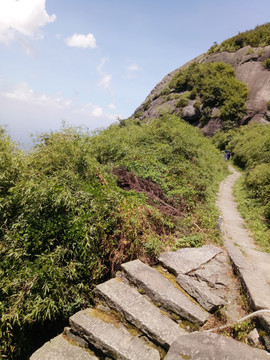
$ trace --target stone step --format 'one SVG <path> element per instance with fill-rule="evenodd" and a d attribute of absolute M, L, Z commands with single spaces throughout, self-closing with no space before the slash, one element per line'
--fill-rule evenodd
<path fill-rule="evenodd" d="M 70 325 L 73 331 L 74 331 L 105 354 L 115 359 L 128 360 L 159 360 L 160 358 L 159 352 L 155 349 L 149 346 L 141 339 L 138 336 L 134 337 L 128 331 L 121 323 L 108 320 L 105 315 L 105 320 L 101 319 L 100 312 L 95 309 L 88 309 L 77 312 L 70 319 Z"/>
<path fill-rule="evenodd" d="M 245 257 L 240 248 L 231 243 L 231 241 L 226 240 L 224 243 L 234 267 L 237 274 L 240 279 L 246 295 L 249 306 L 254 310 L 266 309 L 270 310 L 270 288 L 264 277 L 258 270 L 253 263 L 249 261 L 247 257 Z M 259 316 L 260 323 L 266 331 L 270 333 L 270 315 L 266 313 Z"/>
<path fill-rule="evenodd" d="M 215 360 L 222 360 L 220 359 L 233 360 L 237 359 L 246 360 L 266 360 L 270 358 L 269 353 L 263 350 L 254 348 L 245 344 L 239 342 L 230 338 L 225 337 L 221 335 L 208 332 L 196 332 L 191 334 L 186 335 L 179 338 L 173 343 L 164 360 L 181 360 L 185 359 L 196 360 L 204 360 L 208 359 Z"/>
<path fill-rule="evenodd" d="M 68 340 L 63 335 L 59 335 L 46 343 L 33 354 L 30 358 L 30 360 L 79 360 L 77 359 L 84 360 L 98 360 L 98 358 L 90 353 L 90 351 L 82 348 Z"/>
<path fill-rule="evenodd" d="M 203 310 L 193 302 L 173 284 L 160 273 L 157 270 L 146 265 L 139 260 L 135 260 L 130 262 L 126 263 L 121 266 L 127 279 L 139 288 L 145 291 L 146 294 L 160 304 L 164 308 L 173 312 L 185 319 L 189 320 L 190 322 L 197 323 L 201 325 L 206 322 L 209 316 L 207 312 Z"/>
<path fill-rule="evenodd" d="M 96 294 L 105 300 L 105 301 L 110 307 L 123 315 L 127 320 L 139 329 L 154 341 L 167 349 L 176 338 L 186 333 L 180 326 L 168 317 L 162 314 L 158 308 L 143 296 L 135 289 L 115 278 L 97 286 L 95 290 Z"/>
<path fill-rule="evenodd" d="M 205 309 L 210 312 L 216 311 L 219 307 L 224 306 L 226 302 L 220 296 L 216 295 L 213 289 L 208 286 L 205 282 L 199 281 L 196 277 L 180 274 L 176 278 L 177 283 Z"/>
<path fill-rule="evenodd" d="M 159 260 L 161 264 L 175 275 L 182 274 L 186 274 L 199 268 L 203 264 L 207 263 L 212 259 L 218 254 L 222 252 L 221 249 L 213 245 L 206 245 L 200 248 L 185 248 L 178 250 L 174 252 L 167 252 L 160 255 Z"/>

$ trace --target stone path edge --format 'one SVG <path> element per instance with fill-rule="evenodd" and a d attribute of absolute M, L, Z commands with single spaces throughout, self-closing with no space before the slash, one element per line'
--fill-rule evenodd
<path fill-rule="evenodd" d="M 270 300 L 270 290 L 268 285 L 264 278 L 260 275 L 254 267 L 249 263 L 245 257 L 241 252 L 241 250 L 234 245 L 229 241 L 225 240 L 224 244 L 226 249 L 227 250 L 233 266 L 245 290 L 248 303 L 251 309 L 256 310 L 263 310 L 261 309 L 270 310 L 270 303 L 267 301 Z M 270 318 L 269 314 L 263 314 L 258 317 L 261 324 L 264 329 L 268 332 L 270 332 Z M 259 296 L 263 293 L 263 297 Z"/>

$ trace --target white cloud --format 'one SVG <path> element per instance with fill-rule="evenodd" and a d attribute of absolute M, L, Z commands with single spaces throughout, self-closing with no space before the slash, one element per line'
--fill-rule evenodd
<path fill-rule="evenodd" d="M 106 74 L 104 73 L 101 77 L 100 82 L 99 80 L 99 85 L 103 87 L 108 90 L 110 89 L 111 82 L 112 78 L 112 75 L 110 74 Z"/>
<path fill-rule="evenodd" d="M 128 79 L 132 79 L 136 77 L 136 73 L 139 71 L 139 67 L 138 65 L 134 63 L 134 64 L 129 65 L 127 68 L 127 77 Z"/>
<path fill-rule="evenodd" d="M 86 48 L 95 48 L 96 46 L 96 40 L 93 34 L 90 33 L 86 35 L 82 34 L 77 34 L 75 33 L 70 37 L 66 39 L 66 41 L 67 45 L 71 47 Z"/>
<path fill-rule="evenodd" d="M 50 95 L 43 92 L 38 93 L 31 89 L 26 82 L 20 84 L 12 88 L 7 85 L 0 77 L 0 124 L 7 125 L 7 129 L 13 139 L 18 140 L 20 139 L 24 145 L 31 142 L 29 134 L 34 133 L 39 133 L 45 131 L 55 130 L 60 129 L 63 118 L 70 126 L 85 126 L 91 130 L 103 128 L 116 121 L 118 114 L 112 114 L 109 110 L 105 111 L 101 106 L 92 103 L 82 104 L 74 99 L 71 100 L 60 95 Z"/>
<path fill-rule="evenodd" d="M 107 109 L 108 108 L 112 110 L 114 110 L 116 107 L 115 103 L 111 103 L 107 105 Z"/>
<path fill-rule="evenodd" d="M 62 108 L 69 106 L 72 100 L 67 100 L 60 96 L 51 96 L 44 93 L 36 93 L 30 88 L 26 82 L 19 83 L 14 89 L 7 91 L 2 91 L 1 94 L 4 97 L 15 100 L 23 102 L 30 104 L 33 104 L 45 106 L 52 106 Z"/>
<path fill-rule="evenodd" d="M 42 37 L 39 29 L 56 20 L 56 14 L 50 15 L 46 12 L 45 4 L 46 0 L 0 0 L 0 42 L 7 43 L 13 40 L 15 35 L 19 33 L 20 34 L 29 37 Z"/>
<path fill-rule="evenodd" d="M 103 110 L 102 108 L 98 106 L 94 106 L 93 110 L 92 111 L 92 115 L 96 117 L 99 117 L 103 115 Z"/>
<path fill-rule="evenodd" d="M 99 85 L 103 87 L 111 93 L 112 96 L 113 94 L 113 92 L 111 88 L 112 76 L 112 75 L 105 72 L 104 72 L 103 68 L 106 62 L 107 62 L 107 58 L 102 58 L 100 63 L 98 66 L 97 70 L 100 77 Z"/>

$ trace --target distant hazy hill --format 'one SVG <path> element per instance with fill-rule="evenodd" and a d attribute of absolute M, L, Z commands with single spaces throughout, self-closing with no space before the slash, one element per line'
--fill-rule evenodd
<path fill-rule="evenodd" d="M 208 51 L 165 76 L 163 80 L 159 82 L 135 112 L 134 117 L 142 119 L 147 119 L 159 116 L 165 112 L 174 113 L 191 123 L 202 128 L 203 133 L 211 135 L 221 128 L 229 128 L 253 121 L 267 123 L 270 119 L 270 115 L 268 110 L 270 98 L 270 23 L 257 27 L 253 30 L 240 33 L 236 36 L 221 43 L 213 45 Z"/>

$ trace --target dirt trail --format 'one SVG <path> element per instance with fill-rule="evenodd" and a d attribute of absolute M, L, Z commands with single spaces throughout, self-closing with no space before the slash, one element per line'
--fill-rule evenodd
<path fill-rule="evenodd" d="M 248 229 L 244 220 L 241 216 L 237 208 L 237 205 L 234 199 L 233 192 L 233 186 L 241 174 L 235 170 L 231 165 L 229 167 L 232 173 L 221 183 L 218 196 L 217 203 L 223 219 L 222 226 L 222 230 L 226 247 L 226 242 L 230 242 L 240 248 L 241 252 L 245 255 L 247 262 L 250 262 L 252 266 L 258 270 L 261 276 L 263 276 L 270 286 L 270 253 L 266 253 L 259 249 L 255 244 L 251 233 Z"/>

